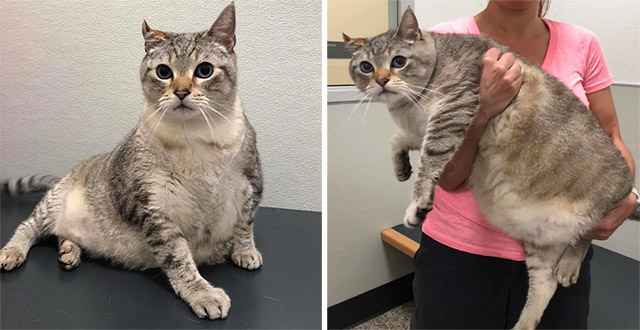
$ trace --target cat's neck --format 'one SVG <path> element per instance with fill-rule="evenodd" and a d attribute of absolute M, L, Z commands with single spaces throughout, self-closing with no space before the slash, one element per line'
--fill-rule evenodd
<path fill-rule="evenodd" d="M 463 93 L 466 98 L 471 94 L 478 93 L 482 66 L 482 56 L 489 47 L 493 46 L 488 39 L 471 36 L 422 32 L 434 39 L 436 58 L 432 74 L 424 84 L 425 88 L 418 99 L 401 98 L 387 103 L 391 116 L 397 126 L 404 132 L 420 136 L 424 134 L 425 124 L 431 113 L 438 110 L 445 103 L 455 102 Z"/>
<path fill-rule="evenodd" d="M 461 82 L 479 84 L 482 68 L 482 59 L 484 54 L 489 48 L 499 46 L 490 40 L 482 37 L 470 35 L 456 34 L 444 34 L 431 32 L 430 35 L 434 40 L 436 52 L 436 65 L 430 82 L 428 87 L 437 88 L 448 88 L 456 86 Z"/>
<path fill-rule="evenodd" d="M 197 115 L 187 119 L 179 119 L 173 118 L 169 120 L 150 117 L 154 110 L 152 105 L 145 104 L 145 110 L 139 122 L 138 128 L 144 135 L 153 137 L 162 147 L 171 149 L 178 148 L 192 148 L 194 144 L 203 145 L 208 145 L 218 148 L 233 148 L 241 144 L 245 131 L 245 119 L 244 114 L 239 97 L 237 95 L 235 101 L 225 109 L 220 109 L 218 114 L 210 114 L 205 120 L 205 114 Z"/>

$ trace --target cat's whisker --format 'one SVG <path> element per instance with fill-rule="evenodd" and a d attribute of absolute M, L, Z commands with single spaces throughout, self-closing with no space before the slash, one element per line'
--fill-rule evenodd
<path fill-rule="evenodd" d="M 371 94 L 365 93 L 365 95 L 361 99 L 351 110 L 348 117 L 348 120 L 351 120 L 352 117 L 354 112 L 361 106 L 363 102 L 373 97 L 372 96 Z"/>
<path fill-rule="evenodd" d="M 211 106 L 207 104 L 202 104 L 205 105 L 206 109 L 219 116 L 228 122 L 230 122 L 231 121 L 227 117 L 217 110 Z"/>
<path fill-rule="evenodd" d="M 220 108 L 225 108 L 225 105 L 219 103 L 215 101 L 210 99 L 210 98 L 205 95 L 201 95 L 200 94 L 199 99 L 204 101 L 208 104 L 213 105 Z"/>
<path fill-rule="evenodd" d="M 404 84 L 408 87 L 412 88 L 417 89 L 421 92 L 425 92 L 432 93 L 436 94 L 440 96 L 445 96 L 447 95 L 443 93 L 434 89 L 429 88 L 425 86 L 423 86 L 415 85 L 404 82 Z"/>
<path fill-rule="evenodd" d="M 369 99 L 366 106 L 363 117 L 362 124 L 364 127 L 366 124 L 367 117 L 369 110 L 373 98 L 369 98 Z"/>
<path fill-rule="evenodd" d="M 168 111 L 168 108 L 164 108 L 164 109 L 161 114 L 160 117 L 151 131 L 150 131 L 149 135 L 153 135 L 153 134 L 155 131 L 159 126 L 164 116 Z"/>
<path fill-rule="evenodd" d="M 212 113 L 220 117 L 226 121 L 229 122 L 231 121 L 225 116 L 217 110 L 210 106 L 206 105 L 205 105 L 204 109 L 211 113 Z"/>
<path fill-rule="evenodd" d="M 164 104 L 163 103 L 159 103 L 155 110 L 148 116 L 145 118 L 144 119 L 145 123 L 155 116 L 158 113 L 164 108 Z"/>
<path fill-rule="evenodd" d="M 213 128 L 210 123 L 209 120 L 202 109 L 200 108 L 198 108 L 198 110 L 202 115 L 209 129 L 212 140 L 213 141 L 215 141 L 215 137 L 214 133 Z"/>
<path fill-rule="evenodd" d="M 424 107 L 420 102 L 420 101 L 417 97 L 415 92 L 406 87 L 401 87 L 400 90 L 400 94 L 404 96 L 417 108 L 423 111 L 426 111 Z"/>
<path fill-rule="evenodd" d="M 408 98 L 413 102 L 415 103 L 419 103 L 420 99 L 420 95 L 416 92 L 405 86 L 399 85 L 400 86 L 396 86 L 401 92 L 400 94 Z"/>
<path fill-rule="evenodd" d="M 229 121 L 229 119 L 217 110 L 213 108 L 211 104 L 216 105 L 218 104 L 214 102 L 209 99 L 205 96 L 204 95 L 197 98 L 193 98 L 192 100 L 196 103 L 201 106 L 204 106 L 205 110 L 212 111 L 214 112 L 226 120 Z"/>

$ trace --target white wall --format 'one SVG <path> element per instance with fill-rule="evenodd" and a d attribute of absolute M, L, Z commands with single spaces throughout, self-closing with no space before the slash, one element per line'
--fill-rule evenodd
<path fill-rule="evenodd" d="M 395 178 L 392 167 L 389 140 L 395 129 L 384 104 L 372 103 L 367 111 L 365 104 L 355 109 L 356 103 L 334 103 L 328 105 L 327 196 L 328 241 L 327 248 L 328 302 L 329 306 L 343 301 L 400 277 L 413 271 L 411 259 L 383 243 L 380 237 L 381 230 L 402 223 L 402 216 L 409 200 L 412 182 L 399 183 Z"/>
<path fill-rule="evenodd" d="M 138 67 L 144 53 L 140 28 L 143 17 L 156 29 L 180 32 L 207 30 L 228 1 L 53 1 L 4 1 L 0 3 L 0 68 L 0 179 L 36 173 L 64 174 L 79 160 L 96 153 L 110 150 L 135 124 L 142 105 L 142 97 L 138 73 Z M 257 130 L 265 177 L 264 206 L 321 211 L 321 3 L 315 0 L 295 1 L 243 1 L 236 1 L 240 92 L 246 112 Z"/>

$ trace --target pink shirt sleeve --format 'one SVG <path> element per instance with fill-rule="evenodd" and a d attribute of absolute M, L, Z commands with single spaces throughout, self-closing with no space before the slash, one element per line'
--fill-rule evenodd
<path fill-rule="evenodd" d="M 607 87 L 613 83 L 613 78 L 607 67 L 604 55 L 598 40 L 595 35 L 591 35 L 591 39 L 589 43 L 585 61 L 585 74 L 583 83 L 584 89 L 587 94 L 595 92 Z"/>

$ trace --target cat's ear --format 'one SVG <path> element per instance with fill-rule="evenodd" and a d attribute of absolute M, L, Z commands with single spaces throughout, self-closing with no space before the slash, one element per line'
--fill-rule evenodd
<path fill-rule="evenodd" d="M 142 29 L 142 34 L 144 38 L 145 42 L 145 52 L 149 52 L 152 49 L 156 47 L 165 40 L 167 39 L 167 35 L 161 31 L 152 29 L 145 20 L 143 20 Z"/>
<path fill-rule="evenodd" d="M 235 7 L 233 1 L 222 11 L 207 33 L 207 35 L 217 42 L 221 44 L 226 48 L 231 51 L 235 45 L 236 41 L 235 32 Z"/>
<path fill-rule="evenodd" d="M 356 50 L 364 46 L 369 42 L 366 38 L 352 38 L 347 35 L 344 33 L 342 33 L 343 40 L 347 48 L 351 49 L 352 50 Z"/>
<path fill-rule="evenodd" d="M 413 42 L 417 41 L 422 39 L 422 36 L 417 19 L 412 9 L 409 6 L 405 11 L 403 15 L 397 31 L 396 36 L 406 41 Z"/>

